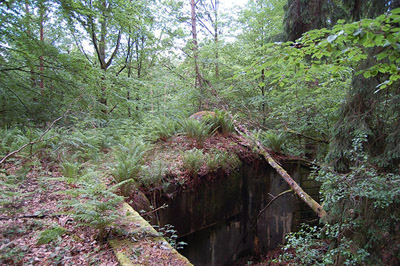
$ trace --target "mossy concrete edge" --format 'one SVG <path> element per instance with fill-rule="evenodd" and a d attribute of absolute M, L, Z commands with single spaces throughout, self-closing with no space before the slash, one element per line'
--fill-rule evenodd
<path fill-rule="evenodd" d="M 121 209 L 123 214 L 126 214 L 126 218 L 138 227 L 134 228 L 130 228 L 130 232 L 137 233 L 142 233 L 156 235 L 159 233 L 144 219 L 127 203 L 123 203 Z M 113 239 L 109 241 L 110 245 L 113 249 L 118 261 L 121 266 L 126 266 L 139 265 L 141 264 L 134 263 L 126 251 L 134 249 L 135 244 L 128 239 Z M 187 258 L 183 256 L 178 252 L 162 237 L 153 238 L 153 241 L 160 241 L 164 242 L 166 247 L 170 248 L 171 252 L 175 258 L 182 262 L 182 265 L 192 265 Z"/>

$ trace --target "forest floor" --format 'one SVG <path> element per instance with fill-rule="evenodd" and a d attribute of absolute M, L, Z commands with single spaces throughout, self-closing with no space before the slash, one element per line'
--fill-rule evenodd
<path fill-rule="evenodd" d="M 59 165 L 47 159 L 24 158 L 14 157 L 0 169 L 0 191 L 4 192 L 0 197 L 0 203 L 2 207 L 0 211 L 0 265 L 118 265 L 117 259 L 108 243 L 99 243 L 96 238 L 98 232 L 91 227 L 81 225 L 67 214 L 68 206 L 65 202 L 70 196 L 65 191 L 77 188 L 77 184 L 66 182 Z M 182 153 L 191 150 L 197 146 L 196 142 L 184 136 L 176 135 L 165 141 L 160 141 L 155 144 L 147 163 L 157 160 L 168 162 L 167 180 L 162 181 L 173 184 L 175 194 L 181 189 L 192 189 L 200 182 L 209 182 L 216 178 L 228 174 L 235 166 L 229 163 L 221 169 L 212 172 L 206 162 L 201 166 L 195 179 L 183 166 Z M 239 136 L 232 134 L 225 136 L 216 134 L 207 138 L 201 148 L 205 155 L 223 151 L 229 154 L 236 154 L 242 162 L 250 162 L 258 158 Z M 134 255 L 139 260 L 148 253 L 154 256 L 146 256 L 146 263 L 150 265 L 160 265 L 159 257 L 154 254 L 163 254 L 160 249 L 154 249 L 154 245 L 150 244 L 148 248 L 141 247 L 140 252 Z M 104 182 L 109 185 L 112 183 L 111 177 L 102 176 Z"/>
<path fill-rule="evenodd" d="M 96 233 L 94 229 L 86 226 L 80 226 L 72 218 L 65 214 L 66 208 L 62 203 L 68 196 L 60 192 L 70 189 L 73 184 L 68 184 L 60 179 L 62 175 L 56 165 L 42 162 L 38 165 L 27 167 L 23 166 L 16 167 L 13 163 L 7 163 L 0 173 L 0 178 L 4 181 L 8 178 L 14 178 L 19 181 L 9 186 L 0 186 L 0 190 L 13 196 L 6 202 L 2 202 L 2 210 L 0 214 L 0 265 L 94 265 L 119 265 L 112 250 L 107 243 L 101 244 L 95 239 Z M 4 201 L 5 197 L 0 197 L 1 201 Z"/>

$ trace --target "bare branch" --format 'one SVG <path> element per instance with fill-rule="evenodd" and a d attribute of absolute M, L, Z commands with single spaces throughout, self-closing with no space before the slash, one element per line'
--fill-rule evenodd
<path fill-rule="evenodd" d="M 234 121 L 235 129 L 238 132 L 246 135 L 251 137 L 254 141 L 259 154 L 263 156 L 270 166 L 272 166 L 287 183 L 306 204 L 322 219 L 326 217 L 327 214 L 321 205 L 317 202 L 300 187 L 292 178 L 286 171 L 284 168 L 277 163 L 265 148 L 259 141 L 254 138 L 253 134 L 244 127 L 239 124 L 236 120 L 232 120 Z M 246 142 L 245 138 L 243 141 Z"/>
<path fill-rule="evenodd" d="M 207 26 L 202 20 L 198 18 L 198 20 L 202 27 L 206 29 L 211 35 L 215 35 L 214 34 Z"/>
<path fill-rule="evenodd" d="M 50 125 L 42 134 L 37 140 L 29 142 L 29 143 L 23 145 L 18 149 L 6 155 L 5 157 L 0 160 L 0 164 L 2 164 L 9 158 L 21 151 L 28 146 L 31 145 L 38 143 L 42 141 L 43 141 L 43 137 L 47 134 L 54 125 L 56 123 L 60 120 L 65 117 L 65 116 L 70 110 L 69 108 L 63 115 L 53 121 Z"/>
<path fill-rule="evenodd" d="M 108 68 L 111 64 L 113 59 L 117 53 L 120 45 L 121 35 L 121 30 L 119 30 L 117 39 L 117 43 L 115 48 L 111 56 L 106 64 L 106 68 Z"/>
<path fill-rule="evenodd" d="M 294 190 L 290 189 L 285 191 L 284 191 L 279 194 L 278 195 L 273 197 L 271 201 L 268 202 L 268 203 L 264 208 L 260 210 L 256 218 L 254 219 L 249 228 L 238 243 L 235 250 L 232 254 L 230 258 L 228 260 L 229 262 L 232 257 L 237 251 L 241 243 L 245 240 L 249 233 L 256 224 L 261 215 L 274 201 L 292 191 Z"/>

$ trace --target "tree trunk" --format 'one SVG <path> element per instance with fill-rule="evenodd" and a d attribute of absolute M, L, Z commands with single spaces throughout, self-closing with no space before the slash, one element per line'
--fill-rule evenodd
<path fill-rule="evenodd" d="M 265 106 L 265 92 L 266 86 L 265 81 L 266 83 L 265 76 L 265 71 L 263 68 L 261 71 L 261 79 L 262 85 L 260 89 L 261 89 L 262 101 L 261 109 L 262 117 L 262 123 L 264 126 L 266 121 Z"/>
<path fill-rule="evenodd" d="M 215 67 L 215 74 L 217 80 L 219 77 L 219 64 L 218 59 L 219 61 L 219 53 L 218 32 L 218 14 L 219 0 L 215 0 L 214 7 L 214 14 L 215 18 L 214 27 L 214 34 L 215 52 L 215 60 L 216 58 Z"/>
<path fill-rule="evenodd" d="M 26 32 L 28 36 L 31 36 L 30 23 L 30 12 L 28 3 L 25 3 L 25 11 L 27 18 L 28 22 L 27 25 L 28 28 Z M 35 71 L 34 70 L 32 66 L 30 66 L 30 75 L 31 85 L 33 89 L 36 85 Z M 34 99 L 33 99 L 34 101 L 36 100 Z"/>
<path fill-rule="evenodd" d="M 202 110 L 202 97 L 203 91 L 202 80 L 198 64 L 198 44 L 196 26 L 196 13 L 195 2 L 194 0 L 190 0 L 191 6 L 191 20 L 192 28 L 193 48 L 194 65 L 195 69 L 195 88 L 200 90 L 199 105 L 199 111 Z"/>
<path fill-rule="evenodd" d="M 43 4 L 43 2 L 40 6 L 40 41 L 41 45 L 44 45 L 44 14 L 45 10 Z M 44 84 L 44 78 L 43 74 L 44 70 L 44 62 L 43 55 L 41 55 L 39 60 L 40 60 L 39 65 L 40 81 L 40 85 L 41 93 L 43 96 Z"/>
<path fill-rule="evenodd" d="M 109 15 L 108 13 L 110 10 L 110 6 L 106 0 L 103 0 L 102 5 L 102 11 L 99 18 L 100 22 L 100 40 L 97 39 L 96 29 L 95 22 L 95 18 L 89 17 L 88 31 L 91 36 L 91 40 L 94 47 L 101 70 L 103 70 L 103 78 L 102 76 L 103 83 L 101 89 L 101 95 L 99 101 L 103 106 L 101 111 L 106 114 L 108 113 L 107 106 L 107 98 L 106 93 L 107 89 L 105 83 L 106 73 L 118 51 L 120 45 L 121 37 L 121 30 L 119 30 L 115 46 L 113 51 L 111 55 L 107 61 L 106 58 L 106 37 L 108 33 L 107 26 L 109 22 L 107 19 Z"/>
<path fill-rule="evenodd" d="M 272 157 L 259 141 L 256 141 L 257 148 L 259 154 L 263 155 L 264 159 L 268 162 L 268 164 L 274 168 L 301 199 L 320 217 L 318 218 L 324 219 L 327 214 L 321 205 L 318 203 L 301 188 L 290 176 Z M 236 121 L 234 121 L 235 127 L 236 130 L 245 134 L 251 137 L 255 140 L 251 132 L 250 132 Z"/>

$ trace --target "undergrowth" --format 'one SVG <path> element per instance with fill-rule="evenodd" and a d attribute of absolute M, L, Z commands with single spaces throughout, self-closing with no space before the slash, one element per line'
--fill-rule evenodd
<path fill-rule="evenodd" d="M 183 167 L 190 175 L 195 176 L 197 175 L 206 158 L 205 155 L 202 150 L 195 148 L 194 149 L 183 152 L 181 152 L 181 154 L 183 162 Z"/>
<path fill-rule="evenodd" d="M 354 165 L 348 173 L 344 174 L 337 173 L 329 167 L 325 166 L 318 171 L 316 180 L 322 182 L 321 191 L 324 202 L 324 208 L 329 215 L 323 227 L 305 227 L 297 233 L 288 234 L 286 248 L 293 248 L 297 252 L 293 255 L 284 255 L 281 260 L 292 260 L 301 265 L 395 265 L 400 259 L 400 229 L 398 225 L 400 221 L 400 215 L 398 207 L 400 203 L 400 176 L 395 174 L 378 173 L 376 169 L 370 165 L 368 155 L 364 151 L 364 144 L 367 140 L 363 135 L 353 139 L 353 148 L 350 156 Z"/>
<path fill-rule="evenodd" d="M 122 194 L 125 196 L 129 196 L 133 189 L 135 185 L 139 182 L 140 174 L 143 168 L 144 160 L 144 156 L 148 148 L 147 144 L 140 140 L 134 139 L 126 139 L 123 144 L 119 145 L 115 150 L 115 165 L 113 169 L 112 174 L 116 182 L 119 183 L 130 179 L 130 182 L 124 184 L 121 188 Z"/>
<path fill-rule="evenodd" d="M 196 144 L 197 148 L 202 148 L 205 140 L 206 140 L 206 138 L 213 134 L 215 130 L 212 130 L 212 125 L 207 123 L 206 121 L 199 121 L 195 119 L 189 118 L 188 118 L 181 121 L 181 126 L 185 135 L 190 139 L 195 140 L 197 145 Z"/>

